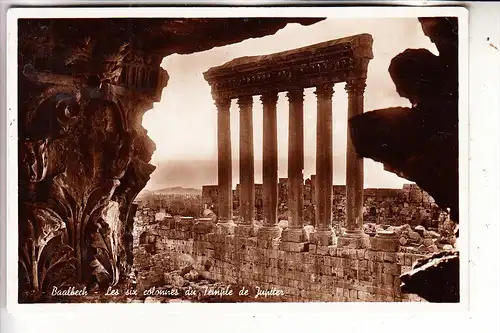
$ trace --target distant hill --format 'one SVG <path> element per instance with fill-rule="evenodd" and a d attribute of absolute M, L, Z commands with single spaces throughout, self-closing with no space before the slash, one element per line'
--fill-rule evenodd
<path fill-rule="evenodd" d="M 151 195 L 165 195 L 169 194 L 173 195 L 177 194 L 178 195 L 199 195 L 203 194 L 201 189 L 191 188 L 186 188 L 178 186 L 179 187 L 172 187 L 154 190 L 143 190 L 139 195 L 139 197 L 143 197 Z"/>

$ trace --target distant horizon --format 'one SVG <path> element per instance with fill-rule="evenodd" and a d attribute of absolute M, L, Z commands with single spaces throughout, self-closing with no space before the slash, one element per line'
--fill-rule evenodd
<path fill-rule="evenodd" d="M 157 169 L 152 173 L 151 178 L 144 189 L 149 190 L 178 187 L 191 188 L 200 188 L 204 185 L 217 185 L 217 159 L 199 159 L 195 160 L 181 159 L 172 160 L 153 163 Z M 364 159 L 365 169 L 365 175 L 364 188 L 402 188 L 403 184 L 410 184 L 414 182 L 398 177 L 400 181 L 396 182 L 390 181 L 391 177 L 396 177 L 395 175 L 387 171 L 377 173 L 377 177 L 369 177 L 369 171 L 376 169 L 383 169 L 382 164 L 368 159 Z M 345 185 L 346 169 L 344 156 L 334 156 L 333 185 Z M 304 180 L 315 174 L 315 157 L 305 156 L 304 159 L 305 165 Z M 262 159 L 255 159 L 255 183 L 262 183 Z M 233 172 L 233 189 L 239 182 L 239 159 L 232 159 Z M 287 178 L 287 158 L 279 158 L 279 164 L 280 168 L 278 178 Z M 370 168 L 365 168 L 368 164 Z"/>
<path fill-rule="evenodd" d="M 201 192 L 203 186 L 217 186 L 217 184 L 203 184 L 202 187 L 198 188 L 192 187 L 174 186 L 164 187 L 149 189 L 145 189 L 142 191 L 148 191 L 152 192 L 160 190 L 170 189 L 181 188 L 179 189 L 192 190 L 200 190 Z M 411 184 L 415 184 L 411 182 L 407 182 L 409 183 L 405 183 L 400 187 L 364 187 L 364 189 L 402 189 L 404 185 Z M 332 186 L 346 186 L 346 184 L 332 184 Z M 255 185 L 262 185 L 262 183 L 255 183 Z M 233 187 L 233 190 L 235 190 L 235 187 Z"/>
<path fill-rule="evenodd" d="M 171 184 L 153 184 L 152 182 L 148 182 L 148 186 L 143 189 L 143 191 L 156 191 L 168 189 L 173 189 L 177 188 L 189 190 L 200 190 L 201 192 L 203 186 L 217 186 L 217 178 L 214 182 L 208 182 L 198 185 L 193 185 Z M 404 185 L 411 184 L 416 184 L 413 182 L 405 179 L 399 186 L 394 184 L 388 184 L 385 186 L 371 186 L 365 183 L 364 189 L 370 189 L 368 188 L 378 189 L 376 188 L 385 189 L 402 189 Z M 337 183 L 333 182 L 331 186 L 346 186 L 345 182 L 343 183 Z M 310 175 L 304 175 L 304 182 L 308 179 L 310 179 L 312 175 L 316 175 L 314 173 Z M 233 183 L 232 189 L 234 190 L 239 183 L 239 180 Z M 261 181 L 255 181 L 255 185 L 264 183 Z M 289 177 L 281 176 L 277 179 L 286 179 Z M 193 160 L 189 162 L 194 162 Z"/>

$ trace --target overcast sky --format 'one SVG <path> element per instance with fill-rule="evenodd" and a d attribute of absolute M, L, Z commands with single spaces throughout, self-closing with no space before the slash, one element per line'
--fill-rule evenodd
<path fill-rule="evenodd" d="M 276 34 L 188 55 L 172 55 L 165 58 L 161 66 L 169 72 L 170 80 L 163 92 L 161 101 L 144 115 L 143 125 L 148 131 L 148 135 L 155 141 L 157 149 L 151 162 L 158 167 L 147 184 L 148 189 L 178 186 L 200 188 L 203 184 L 217 184 L 217 112 L 210 93 L 210 87 L 203 77 L 203 72 L 214 66 L 220 65 L 238 57 L 268 54 L 305 46 L 316 43 L 361 33 L 370 33 L 374 40 L 373 47 L 374 59 L 370 61 L 365 98 L 365 111 L 394 106 L 410 106 L 409 101 L 399 97 L 387 70 L 392 58 L 408 48 L 426 48 L 437 55 L 437 49 L 424 34 L 416 17 L 391 19 L 328 19 L 310 26 L 290 24 Z M 345 159 L 347 128 L 347 95 L 344 89 L 345 84 L 336 84 L 333 99 L 334 139 L 334 184 L 345 184 Z M 305 178 L 315 173 L 316 100 L 313 89 L 306 89 L 304 102 Z M 279 177 L 286 177 L 287 171 L 288 104 L 285 93 L 280 93 L 278 104 L 278 127 Z M 365 187 L 400 187 L 408 181 L 383 170 L 382 164 L 365 159 Z M 255 180 L 262 183 L 262 107 L 258 96 L 254 96 L 254 126 Z M 233 186 L 238 183 L 239 119 L 238 108 L 234 99 L 231 106 L 231 121 L 233 164 Z"/>

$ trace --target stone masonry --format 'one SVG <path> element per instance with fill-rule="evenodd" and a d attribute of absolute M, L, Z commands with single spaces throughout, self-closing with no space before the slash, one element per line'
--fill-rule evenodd
<path fill-rule="evenodd" d="M 423 255 L 402 252 L 395 237 L 382 233 L 370 238 L 369 246 L 362 250 L 338 245 L 320 246 L 311 238 L 306 236 L 304 242 L 284 242 L 279 237 L 268 241 L 250 237 L 240 237 L 233 235 L 225 235 L 216 229 L 216 224 L 205 219 L 159 217 L 152 211 L 140 211 L 136 213 L 134 235 L 134 269 L 137 275 L 139 288 L 160 287 L 165 284 L 163 276 L 183 257 L 188 256 L 199 264 L 209 268 L 207 273 L 211 279 L 238 286 L 258 287 L 262 289 L 280 288 L 285 294 L 277 300 L 282 301 L 382 301 L 389 302 L 422 301 L 418 296 L 401 293 L 399 274 L 410 270 L 413 263 Z"/>

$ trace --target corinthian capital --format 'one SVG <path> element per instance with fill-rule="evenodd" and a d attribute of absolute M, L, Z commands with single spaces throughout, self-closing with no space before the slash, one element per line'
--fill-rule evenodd
<path fill-rule="evenodd" d="M 353 78 L 347 80 L 345 88 L 348 93 L 364 93 L 366 86 L 366 79 L 362 78 Z"/>
<path fill-rule="evenodd" d="M 288 99 L 291 103 L 299 101 L 303 101 L 304 95 L 304 89 L 302 88 L 295 88 L 297 89 L 292 89 L 288 91 L 286 95 Z"/>
<path fill-rule="evenodd" d="M 315 95 L 316 94 L 318 98 L 331 99 L 333 95 L 334 90 L 333 88 L 333 84 L 329 83 L 325 84 L 319 85 L 316 87 Z"/>
<path fill-rule="evenodd" d="M 263 105 L 276 105 L 278 98 L 278 93 L 275 91 L 268 91 L 270 92 L 266 92 L 261 95 L 260 100 L 262 101 Z"/>
<path fill-rule="evenodd" d="M 219 97 L 214 99 L 214 101 L 217 108 L 218 112 L 229 112 L 230 105 L 231 103 L 231 99 L 229 98 L 225 98 Z"/>
<path fill-rule="evenodd" d="M 237 102 L 240 108 L 240 111 L 252 106 L 253 102 L 253 96 L 249 95 L 245 96 L 243 96 L 239 97 Z"/>

